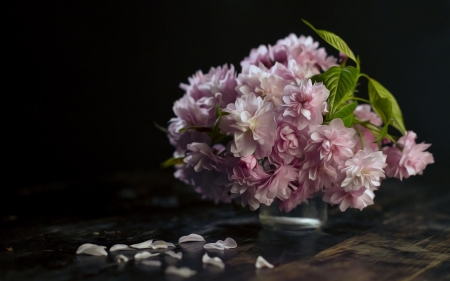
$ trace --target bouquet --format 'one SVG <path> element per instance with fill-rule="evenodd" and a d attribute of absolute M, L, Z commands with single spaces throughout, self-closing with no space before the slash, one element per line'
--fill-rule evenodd
<path fill-rule="evenodd" d="M 219 202 L 236 202 L 255 211 L 262 204 L 270 205 L 277 202 L 280 209 L 287 212 L 314 196 L 322 196 L 323 200 L 333 205 L 339 205 L 341 212 L 350 207 L 361 209 L 373 203 L 374 194 L 385 177 L 406 178 L 421 173 L 427 165 L 434 162 L 433 155 L 425 150 L 431 145 L 416 142 L 416 133 L 406 130 L 400 108 L 394 96 L 376 80 L 361 72 L 360 61 L 341 38 L 331 32 L 316 29 L 305 21 L 323 40 L 340 52 L 339 59 L 329 55 L 310 37 L 291 35 L 271 46 L 260 46 L 241 62 L 242 70 L 237 74 L 233 65 L 211 68 L 208 73 L 197 72 L 189 79 L 189 83 L 179 85 L 185 92 L 184 96 L 174 103 L 173 110 L 176 116 L 170 120 L 167 132 L 170 142 L 175 148 L 173 157 L 164 162 L 163 166 L 174 166 L 176 178 L 192 186 L 205 198 Z M 368 89 L 365 97 L 361 97 L 357 89 L 359 79 L 368 79 Z M 402 135 L 398 138 L 391 134 L 392 128 Z"/>

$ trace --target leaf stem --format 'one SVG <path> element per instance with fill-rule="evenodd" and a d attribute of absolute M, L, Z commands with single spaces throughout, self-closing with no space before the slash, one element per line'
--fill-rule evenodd
<path fill-rule="evenodd" d="M 357 100 L 365 102 L 370 104 L 370 101 L 366 99 L 357 97 L 352 97 L 348 99 L 347 98 L 347 102 L 349 100 Z"/>
<path fill-rule="evenodd" d="M 359 137 L 360 137 L 361 145 L 361 149 L 364 149 L 365 144 L 363 136 L 360 130 L 357 126 L 354 126 L 354 127 L 358 133 Z"/>

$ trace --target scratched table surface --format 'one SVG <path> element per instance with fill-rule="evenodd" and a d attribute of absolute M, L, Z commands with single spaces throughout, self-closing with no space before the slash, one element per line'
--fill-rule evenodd
<path fill-rule="evenodd" d="M 78 183 L 67 182 L 21 190 L 5 203 L 11 212 L 2 216 L 0 239 L 0 280 L 183 280 L 183 278 L 164 273 L 167 266 L 188 267 L 198 273 L 185 280 L 450 280 L 450 194 L 447 182 L 385 181 L 375 199 L 376 204 L 363 210 L 353 210 L 342 213 L 335 207 L 329 208 L 329 218 L 326 226 L 320 231 L 293 235 L 274 232 L 263 229 L 259 223 L 257 213 L 230 205 L 215 205 L 202 201 L 187 188 L 177 185 L 168 174 L 151 174 L 141 173 L 120 173 L 100 180 Z M 125 251 L 112 253 L 105 257 L 75 255 L 76 250 L 82 243 L 92 243 L 109 247 L 115 244 L 134 244 L 150 239 L 163 240 L 177 244 L 172 250 L 183 253 L 181 260 L 162 254 L 155 258 L 162 263 L 160 267 L 146 266 L 132 259 L 136 251 Z M 220 251 L 207 251 L 211 257 L 218 256 L 225 262 L 225 269 L 202 264 L 204 242 L 177 243 L 179 237 L 192 233 L 201 234 L 209 243 L 231 237 L 237 241 L 237 248 Z M 260 255 L 275 265 L 274 269 L 255 269 L 255 260 Z M 132 258 L 126 264 L 117 264 L 114 256 L 120 253 Z M 32 211 L 20 211 L 19 207 L 14 208 L 19 201 L 30 207 Z M 163 253 L 165 250 L 149 250 Z"/>

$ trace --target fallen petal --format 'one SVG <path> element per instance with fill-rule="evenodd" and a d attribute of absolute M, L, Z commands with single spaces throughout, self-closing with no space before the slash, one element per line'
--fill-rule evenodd
<path fill-rule="evenodd" d="M 224 244 L 214 243 L 208 243 L 203 246 L 205 248 L 203 249 L 212 250 L 223 250 L 225 249 L 223 245 Z"/>
<path fill-rule="evenodd" d="M 124 244 L 116 244 L 111 247 L 109 251 L 112 252 L 124 250 L 134 250 L 128 246 Z"/>
<path fill-rule="evenodd" d="M 181 260 L 182 258 L 182 254 L 181 252 L 177 253 L 174 252 L 174 251 L 168 250 L 170 251 L 167 251 L 164 253 L 174 258 L 179 259 Z"/>
<path fill-rule="evenodd" d="M 235 248 L 237 247 L 237 244 L 235 240 L 231 238 L 229 238 L 229 237 L 224 240 L 226 241 L 219 240 L 215 243 L 219 244 L 224 245 L 222 246 L 226 249 Z"/>
<path fill-rule="evenodd" d="M 115 258 L 115 261 L 118 263 L 124 263 L 128 262 L 129 259 L 127 259 L 129 258 L 121 254 L 119 256 L 118 254 Z"/>
<path fill-rule="evenodd" d="M 210 264 L 219 267 L 223 269 L 225 266 L 225 265 L 222 260 L 218 257 L 214 257 L 214 258 L 209 257 L 207 253 L 205 253 L 202 258 L 202 262 L 205 264 Z"/>
<path fill-rule="evenodd" d="M 255 267 L 258 269 L 265 267 L 270 268 L 274 268 L 274 266 L 265 260 L 262 256 L 258 256 L 257 260 L 256 261 Z"/>
<path fill-rule="evenodd" d="M 151 253 L 146 251 L 144 252 L 138 253 L 134 256 L 135 260 L 145 259 L 156 256 L 160 255 L 160 253 Z"/>
<path fill-rule="evenodd" d="M 107 256 L 107 253 L 105 249 L 107 247 L 103 246 L 99 246 L 94 244 L 87 243 L 82 245 L 77 249 L 76 254 L 81 254 L 97 256 Z"/>
<path fill-rule="evenodd" d="M 132 245 L 130 246 L 133 248 L 142 249 L 146 249 L 151 248 L 152 242 L 153 244 L 153 239 L 140 243 Z"/>
<path fill-rule="evenodd" d="M 171 274 L 179 276 L 179 277 L 188 278 L 195 275 L 197 272 L 194 270 L 189 269 L 191 268 L 185 267 L 178 268 L 172 265 L 167 267 L 165 273 L 167 274 Z"/>
<path fill-rule="evenodd" d="M 167 249 L 169 247 L 175 247 L 175 245 L 171 243 L 168 243 L 164 241 L 160 240 L 156 241 L 151 244 L 151 246 L 153 249 L 158 249 L 162 248 L 163 249 Z"/>
<path fill-rule="evenodd" d="M 179 239 L 179 243 L 190 242 L 194 242 L 205 241 L 205 240 L 201 235 L 195 234 L 188 234 L 190 235 L 180 237 Z"/>
<path fill-rule="evenodd" d="M 138 263 L 148 266 L 152 266 L 159 267 L 161 266 L 161 261 L 157 260 L 143 260 Z"/>

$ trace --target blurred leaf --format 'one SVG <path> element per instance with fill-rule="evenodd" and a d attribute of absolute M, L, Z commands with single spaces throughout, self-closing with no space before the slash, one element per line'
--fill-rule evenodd
<path fill-rule="evenodd" d="M 181 158 L 170 158 L 166 160 L 166 161 L 161 164 L 162 167 L 165 168 L 176 165 L 185 163 L 184 162 L 184 157 L 179 157 Z"/>

